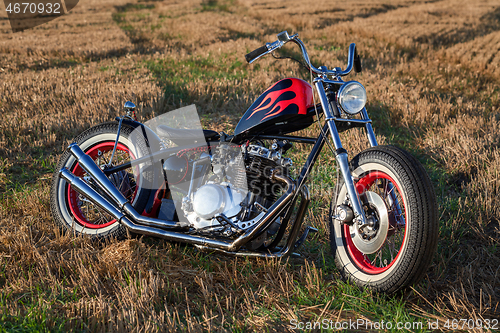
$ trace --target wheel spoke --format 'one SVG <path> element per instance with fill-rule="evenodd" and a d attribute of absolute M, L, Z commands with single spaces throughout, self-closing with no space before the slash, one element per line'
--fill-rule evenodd
<path fill-rule="evenodd" d="M 395 186 L 392 186 L 392 188 L 387 194 L 388 197 L 395 188 Z"/>
<path fill-rule="evenodd" d="M 394 258 L 394 252 L 393 252 L 395 249 L 394 243 L 391 238 L 390 240 L 387 240 L 388 248 L 389 252 L 391 256 L 391 263 Z"/>
<path fill-rule="evenodd" d="M 99 217 L 99 221 L 98 221 L 99 223 L 104 222 L 106 222 L 107 219 L 106 218 L 101 211 L 98 211 Z"/>
<path fill-rule="evenodd" d="M 376 263 L 376 262 L 379 257 L 380 251 L 376 253 L 373 259 L 372 261 L 371 259 L 371 263 L 373 266 L 377 266 Z"/>
<path fill-rule="evenodd" d="M 387 190 L 388 185 L 389 183 L 388 181 L 384 181 L 385 184 L 384 189 L 384 195 L 383 199 L 386 200 L 388 195 Z"/>

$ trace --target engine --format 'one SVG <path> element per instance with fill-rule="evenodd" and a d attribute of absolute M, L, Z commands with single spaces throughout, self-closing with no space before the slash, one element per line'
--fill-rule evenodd
<path fill-rule="evenodd" d="M 288 167 L 292 165 L 292 161 L 288 158 L 283 158 L 281 153 L 282 149 L 277 150 L 280 146 L 278 144 L 274 144 L 270 149 L 260 146 L 253 145 L 248 147 L 249 158 L 246 167 L 246 175 L 248 183 L 248 189 L 256 195 L 268 201 L 274 202 L 278 193 L 281 191 L 281 184 L 272 183 L 270 180 L 272 169 L 278 169 L 282 175 L 288 175 Z"/>
<path fill-rule="evenodd" d="M 183 199 L 182 208 L 187 219 L 198 232 L 205 232 L 227 236 L 236 235 L 256 224 L 280 194 L 283 189 L 281 184 L 271 182 L 270 177 L 273 169 L 279 169 L 281 174 L 288 175 L 288 169 L 292 164 L 291 159 L 282 157 L 283 153 L 290 148 L 291 144 L 277 140 L 270 148 L 259 145 L 248 145 L 236 146 L 226 143 L 222 143 L 215 148 L 211 160 L 212 169 L 198 188 L 194 189 Z M 275 223 L 276 225 L 269 229 L 277 229 L 279 222 L 279 218 Z"/>

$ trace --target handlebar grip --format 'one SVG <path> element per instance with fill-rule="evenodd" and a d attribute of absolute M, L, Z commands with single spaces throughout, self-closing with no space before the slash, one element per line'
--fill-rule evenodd
<path fill-rule="evenodd" d="M 263 46 L 245 55 L 245 58 L 248 63 L 260 56 L 268 51 L 268 49 L 266 45 Z"/>

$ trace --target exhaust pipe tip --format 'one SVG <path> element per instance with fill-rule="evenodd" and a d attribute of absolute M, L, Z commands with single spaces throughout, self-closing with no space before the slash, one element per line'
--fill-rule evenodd
<path fill-rule="evenodd" d="M 74 142 L 67 146 L 67 151 L 71 152 L 74 157 L 79 160 L 80 160 L 83 155 L 85 155 L 85 154 L 81 149 L 76 142 Z"/>
<path fill-rule="evenodd" d="M 72 182 L 75 177 L 67 168 L 63 167 L 64 168 L 60 169 L 58 174 L 59 176 L 59 178 L 61 178 L 65 180 L 70 183 Z"/>

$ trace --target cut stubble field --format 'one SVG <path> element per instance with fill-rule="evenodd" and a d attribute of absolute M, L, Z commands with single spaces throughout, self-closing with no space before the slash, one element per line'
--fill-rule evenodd
<path fill-rule="evenodd" d="M 410 331 L 427 331 L 427 321 L 438 321 L 443 329 L 448 319 L 492 319 L 500 317 L 500 10 L 499 1 L 421 0 L 327 1 L 245 1 L 241 0 L 177 1 L 82 0 L 71 13 L 42 26 L 13 35 L 2 6 L 0 19 L 0 296 L 0 331 L 200 331 L 290 331 L 290 321 L 357 320 L 425 323 Z M 364 72 L 349 77 L 366 85 L 369 111 L 379 143 L 399 145 L 414 154 L 429 172 L 438 196 L 440 222 L 438 250 L 424 280 L 403 294 L 388 296 L 362 290 L 342 281 L 330 254 L 327 226 L 328 210 L 336 177 L 334 156 L 325 149 L 309 182 L 313 200 L 304 223 L 320 229 L 300 250 L 304 258 L 284 260 L 249 260 L 210 255 L 192 248 L 147 237 L 101 243 L 61 232 L 52 220 L 49 205 L 50 180 L 60 153 L 77 133 L 122 114 L 126 99 L 137 104 L 142 121 L 182 106 L 196 104 L 204 127 L 231 133 L 246 108 L 268 87 L 280 78 L 299 77 L 308 80 L 308 73 L 291 61 L 268 57 L 248 66 L 243 55 L 269 41 L 283 30 L 301 35 L 314 65 L 346 66 L 348 44 L 355 42 L 362 57 Z M 341 135 L 351 157 L 369 146 L 363 132 L 353 131 Z M 292 152 L 296 167 L 306 159 L 308 148 L 297 143 Z M 287 45 L 281 55 L 299 57 L 297 49 Z M 318 128 L 314 125 L 301 134 L 315 136 Z"/>

